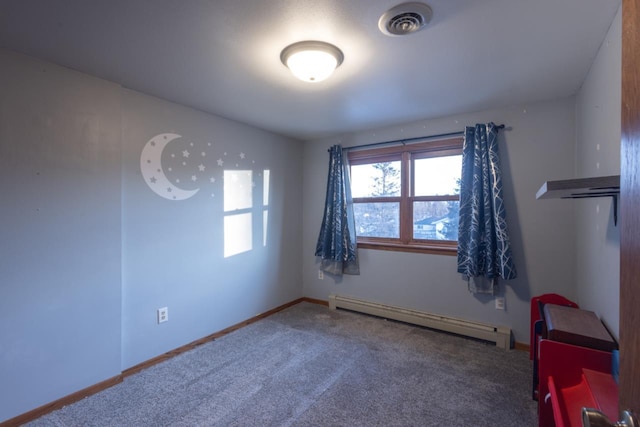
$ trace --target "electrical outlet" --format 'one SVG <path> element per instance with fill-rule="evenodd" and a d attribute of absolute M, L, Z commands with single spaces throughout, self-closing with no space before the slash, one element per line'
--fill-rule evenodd
<path fill-rule="evenodd" d="M 498 310 L 504 310 L 505 308 L 505 298 L 503 297 L 499 297 L 495 298 L 495 308 Z"/>
<path fill-rule="evenodd" d="M 158 324 L 168 321 L 168 307 L 162 307 L 164 308 L 159 308 L 157 311 L 157 320 Z"/>
<path fill-rule="evenodd" d="M 318 270 L 318 278 L 319 280 L 323 280 L 324 278 L 324 274 L 322 270 Z"/>

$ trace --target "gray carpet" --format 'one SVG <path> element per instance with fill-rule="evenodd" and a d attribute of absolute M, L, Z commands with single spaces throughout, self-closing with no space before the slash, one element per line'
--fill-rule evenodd
<path fill-rule="evenodd" d="M 301 303 L 269 317 L 125 379 L 123 383 L 35 420 L 29 426 L 375 426 L 531 426 L 537 425 L 536 405 L 530 396 L 531 368 L 527 352 L 499 350 L 493 345 L 400 323 L 307 303 Z"/>

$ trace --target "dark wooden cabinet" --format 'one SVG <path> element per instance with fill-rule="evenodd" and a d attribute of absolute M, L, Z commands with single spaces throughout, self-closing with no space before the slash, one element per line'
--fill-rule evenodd
<path fill-rule="evenodd" d="M 547 332 L 546 338 L 552 340 L 605 351 L 612 351 L 616 349 L 617 345 L 598 317 L 591 311 L 579 309 L 552 304 L 546 304 L 543 309 Z"/>

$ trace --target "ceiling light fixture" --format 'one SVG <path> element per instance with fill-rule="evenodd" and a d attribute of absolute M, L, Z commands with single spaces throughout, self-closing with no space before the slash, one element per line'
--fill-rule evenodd
<path fill-rule="evenodd" d="M 283 64 L 289 68 L 294 76 L 303 81 L 315 83 L 324 80 L 330 76 L 339 65 L 343 62 L 344 56 L 341 50 L 335 46 L 331 44 L 319 41 L 302 41 L 290 45 L 284 48 L 281 53 L 280 58 Z"/>

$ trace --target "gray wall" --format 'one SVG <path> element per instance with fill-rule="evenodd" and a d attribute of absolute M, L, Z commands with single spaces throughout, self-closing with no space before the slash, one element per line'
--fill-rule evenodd
<path fill-rule="evenodd" d="M 121 282 L 120 215 L 120 97 L 116 85 L 42 62 L 0 50 L 0 192 L 0 360 L 0 421 L 120 373 Z"/>
<path fill-rule="evenodd" d="M 544 181 L 573 175 L 575 140 L 575 98 L 568 98 L 555 101 L 455 116 L 345 135 L 339 137 L 305 142 L 304 152 L 304 204 L 303 275 L 305 296 L 324 299 L 331 293 L 467 319 L 512 327 L 516 342 L 529 343 L 529 306 L 531 296 L 555 291 L 572 299 L 575 295 L 574 220 L 574 205 L 561 200 L 535 200 L 535 194 Z M 500 294 L 506 297 L 506 311 L 497 311 L 492 297 L 471 295 L 467 290 L 467 285 L 456 272 L 456 257 L 371 250 L 360 250 L 361 276 L 345 276 L 337 281 L 328 275 L 322 280 L 318 280 L 318 264 L 313 256 L 324 204 L 328 161 L 327 147 L 337 143 L 347 146 L 458 131 L 465 126 L 488 121 L 506 124 L 510 129 L 501 132 L 499 140 L 504 178 L 504 192 L 515 261 L 520 276 L 514 281 L 501 282 Z"/>
<path fill-rule="evenodd" d="M 301 279 L 301 191 L 302 143 L 124 89 L 120 86 L 41 61 L 0 49 L 0 242 L 0 422 L 119 374 L 124 369 L 302 296 Z M 224 170 L 252 170 L 252 207 L 241 213 L 252 213 L 250 250 L 224 258 L 224 241 L 237 239 L 244 230 L 224 234 L 224 214 Z M 201 189 L 187 200 L 169 200 L 153 192 L 141 174 L 141 155 L 147 142 L 163 132 L 182 135 L 168 145 L 162 154 L 162 168 L 187 190 Z M 268 207 L 263 207 L 263 170 L 271 171 Z M 169 307 L 169 322 L 156 324 L 156 308 Z M 192 152 L 185 167 L 170 156 L 185 150 Z M 266 245 L 263 239 L 263 211 L 268 210 Z"/>
<path fill-rule="evenodd" d="M 621 8 L 617 14 L 577 98 L 577 177 L 583 177 L 614 175 L 620 175 L 621 96 Z M 577 229 L 576 256 L 577 301 L 581 307 L 596 312 L 617 339 L 619 330 L 619 227 L 614 226 L 613 215 L 613 205 L 610 198 L 599 198 L 573 201 L 576 206 L 576 225 Z"/>

